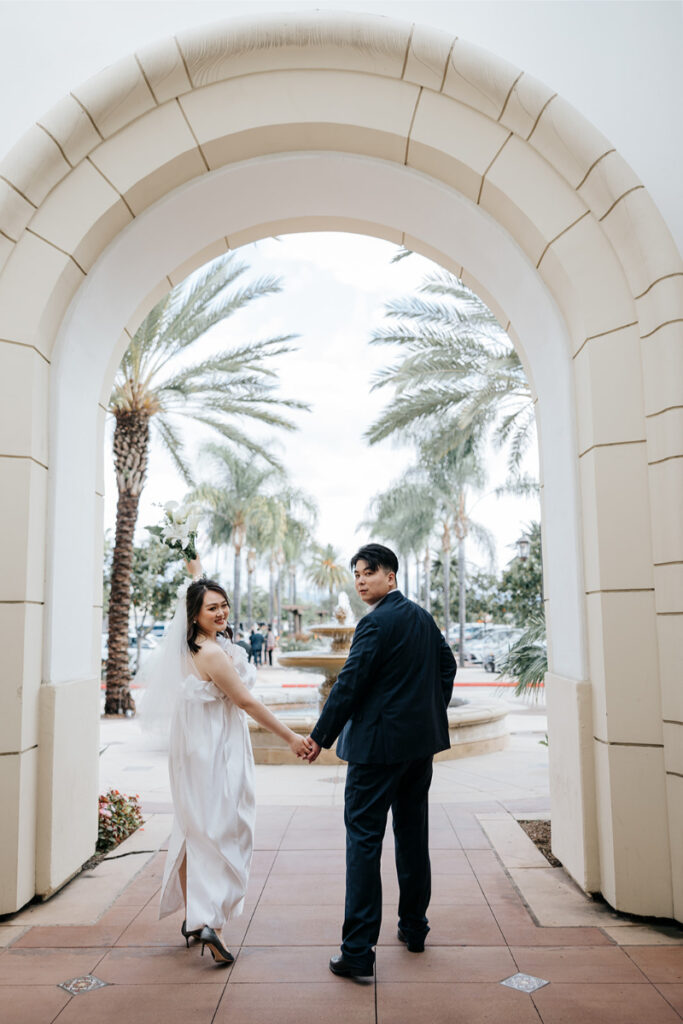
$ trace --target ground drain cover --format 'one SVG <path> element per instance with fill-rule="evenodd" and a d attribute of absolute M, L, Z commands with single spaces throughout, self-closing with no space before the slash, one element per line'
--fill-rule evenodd
<path fill-rule="evenodd" d="M 92 975 L 84 975 L 86 976 L 77 977 L 61 983 L 58 986 L 73 995 L 82 994 L 104 987 L 109 984 Z"/>
<path fill-rule="evenodd" d="M 522 973 L 517 973 L 512 976 L 502 981 L 502 985 L 524 992 L 531 993 L 550 983 L 549 981 L 526 974 Z"/>

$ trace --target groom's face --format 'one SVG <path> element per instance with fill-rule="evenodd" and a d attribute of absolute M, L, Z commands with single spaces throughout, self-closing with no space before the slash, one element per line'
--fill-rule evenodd
<path fill-rule="evenodd" d="M 365 603 L 372 604 L 378 601 L 396 587 L 396 578 L 394 572 L 380 567 L 375 570 L 371 569 L 365 560 L 359 559 L 354 568 L 354 574 L 355 586 L 358 594 Z"/>

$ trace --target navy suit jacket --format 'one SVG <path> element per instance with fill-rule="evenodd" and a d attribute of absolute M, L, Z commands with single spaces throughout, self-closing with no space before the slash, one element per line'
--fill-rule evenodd
<path fill-rule="evenodd" d="M 371 764 L 387 764 L 427 757 L 450 747 L 447 710 L 452 695 L 456 664 L 452 652 L 429 613 L 394 589 L 389 592 L 377 607 L 361 619 L 357 626 L 348 658 L 332 689 L 311 736 L 320 746 L 330 748 L 338 736 L 337 755 L 348 762 Z"/>

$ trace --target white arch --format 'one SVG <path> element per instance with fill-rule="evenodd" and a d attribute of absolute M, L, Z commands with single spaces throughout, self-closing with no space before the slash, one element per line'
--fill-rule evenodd
<path fill-rule="evenodd" d="M 97 379 L 104 384 L 101 404 L 127 337 L 113 341 L 136 297 L 166 288 L 161 278 L 227 230 L 232 247 L 274 231 L 358 229 L 404 242 L 459 271 L 508 323 L 538 391 L 546 518 L 554 535 L 545 557 L 553 645 L 549 686 L 554 847 L 568 869 L 586 889 L 598 889 L 619 909 L 662 916 L 683 914 L 680 742 L 680 590 L 683 535 L 676 511 L 679 494 L 683 264 L 666 226 L 643 185 L 601 134 L 546 85 L 462 39 L 387 19 L 313 12 L 289 17 L 232 21 L 158 42 L 102 71 L 49 111 L 1 162 L 0 179 L 0 361 L 7 381 L 0 479 L 17 496 L 8 521 L 16 538 L 3 580 L 2 623 L 24 637 L 23 648 L 2 653 L 6 720 L 0 778 L 10 797 L 8 839 L 1 856 L 3 910 L 63 883 L 92 848 L 93 824 L 85 809 L 94 801 L 99 667 L 95 643 L 74 644 L 67 671 L 67 608 L 78 609 L 99 587 L 83 564 L 72 566 L 73 543 L 99 577 L 96 497 L 81 480 L 97 475 L 104 407 L 96 413 Z M 215 208 L 178 220 L 168 220 L 184 195 L 208 196 L 213 188 Z M 239 180 L 220 168 L 252 158 L 244 192 L 224 195 L 218 182 Z M 45 596 L 50 615 L 43 672 L 31 644 L 40 630 Z M 303 151 L 321 174 L 291 174 Z M 83 809 L 65 836 L 72 792 Z M 47 454 L 47 385 L 55 434 Z M 584 572 L 587 644 L 583 640 L 580 572 Z M 51 493 L 49 530 L 43 510 L 49 463 Z M 44 592 L 43 552 L 48 551 L 51 590 Z M 547 288 L 562 319 L 548 313 Z M 93 634 L 99 634 L 99 608 L 92 607 Z M 128 261 L 106 262 L 127 246 Z M 73 510 L 64 514 L 64 489 L 69 489 Z M 566 330 L 572 353 L 556 341 Z M 328 181 L 321 153 L 330 153 Z M 88 395 L 93 410 L 77 409 Z"/>
<path fill-rule="evenodd" d="M 94 553 L 91 481 L 101 455 L 96 424 L 97 399 L 110 382 L 112 359 L 126 323 L 153 287 L 175 268 L 221 236 L 271 234 L 279 221 L 304 226 L 331 220 L 368 224 L 367 232 L 388 236 L 400 231 L 482 281 L 513 324 L 537 388 L 546 519 L 551 526 L 545 535 L 550 627 L 554 639 L 551 670 L 576 681 L 586 678 L 576 441 L 569 342 L 563 322 L 550 295 L 523 251 L 491 217 L 458 193 L 420 173 L 366 157 L 329 153 L 285 154 L 228 166 L 176 190 L 132 222 L 103 253 L 74 298 L 54 348 L 51 393 L 57 397 L 51 415 L 50 487 L 50 535 L 60 540 L 51 546 L 47 591 L 46 674 L 50 683 L 90 677 L 98 651 L 82 649 L 76 666 L 67 624 L 78 606 L 86 616 L 94 598 L 73 585 L 67 564 L 79 539 Z"/>

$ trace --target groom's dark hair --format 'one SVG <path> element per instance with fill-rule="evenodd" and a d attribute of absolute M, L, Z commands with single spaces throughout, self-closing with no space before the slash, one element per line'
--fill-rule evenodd
<path fill-rule="evenodd" d="M 359 560 L 364 560 L 367 564 L 370 570 L 374 573 L 380 567 L 395 574 L 398 573 L 399 565 L 397 557 L 393 551 L 387 547 L 376 543 L 371 543 L 361 547 L 352 558 L 350 562 L 351 569 L 353 570 Z"/>

